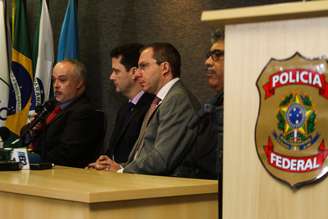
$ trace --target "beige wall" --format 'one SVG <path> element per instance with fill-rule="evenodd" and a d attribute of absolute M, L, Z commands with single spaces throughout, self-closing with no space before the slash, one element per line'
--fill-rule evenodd
<path fill-rule="evenodd" d="M 297 191 L 293 191 L 287 186 L 271 177 L 266 171 L 258 158 L 255 145 L 255 127 L 259 104 L 259 96 L 256 86 L 256 81 L 262 70 L 271 57 L 282 59 L 288 58 L 298 51 L 305 56 L 312 57 L 323 55 L 328 55 L 328 27 L 328 18 L 317 18 L 313 19 L 280 21 L 248 24 L 230 25 L 226 27 L 225 87 L 224 168 L 224 178 L 223 219 L 294 219 L 327 218 L 328 214 L 326 210 L 328 201 L 328 180 L 303 188 Z"/>

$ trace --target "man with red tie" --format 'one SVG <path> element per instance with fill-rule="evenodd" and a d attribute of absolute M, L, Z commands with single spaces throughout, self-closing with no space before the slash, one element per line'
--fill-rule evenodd
<path fill-rule="evenodd" d="M 99 129 L 103 129 L 103 118 L 100 117 L 98 112 L 91 106 L 85 95 L 86 83 L 86 69 L 83 64 L 75 60 L 64 60 L 56 64 L 53 70 L 52 77 L 55 97 L 57 104 L 55 108 L 47 117 L 39 129 L 35 131 L 35 136 L 33 141 L 34 145 L 34 151 L 40 155 L 43 161 L 52 162 L 59 165 L 78 167 L 83 167 L 96 158 L 97 152 L 96 146 L 102 142 L 103 134 Z"/>
<path fill-rule="evenodd" d="M 139 83 L 144 91 L 154 94 L 155 96 L 154 100 L 144 119 L 138 138 L 130 154 L 127 162 L 123 164 L 119 164 L 112 160 L 102 161 L 109 167 L 108 171 L 115 171 L 127 173 L 132 173 L 173 176 L 181 176 L 176 173 L 184 172 L 183 161 L 186 156 L 192 149 L 192 143 L 196 137 L 196 130 L 188 128 L 188 125 L 199 109 L 199 103 L 195 97 L 189 92 L 180 80 L 180 69 L 181 61 L 180 54 L 174 46 L 168 43 L 154 43 L 144 47 L 141 51 L 138 64 L 139 68 L 136 75 Z"/>

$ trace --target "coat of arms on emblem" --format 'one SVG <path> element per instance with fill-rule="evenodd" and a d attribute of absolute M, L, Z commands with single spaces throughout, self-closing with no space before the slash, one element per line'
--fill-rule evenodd
<path fill-rule="evenodd" d="M 285 60 L 281 60 L 271 59 L 262 72 L 257 81 L 257 86 L 260 96 L 260 104 L 256 127 L 256 144 L 257 152 L 262 163 L 266 170 L 274 177 L 288 184 L 293 188 L 298 188 L 303 185 L 311 183 L 325 176 L 328 172 L 328 146 L 326 146 L 328 135 L 328 84 L 326 80 L 328 76 L 328 67 L 326 59 L 307 59 L 297 53 Z"/>

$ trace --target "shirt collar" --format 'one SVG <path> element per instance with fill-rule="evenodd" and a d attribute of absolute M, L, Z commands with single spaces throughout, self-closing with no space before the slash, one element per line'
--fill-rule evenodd
<path fill-rule="evenodd" d="M 79 96 L 77 96 L 71 99 L 61 103 L 58 103 L 58 105 L 61 109 L 62 110 L 63 110 L 69 106 L 70 104 L 74 102 L 81 97 L 83 96 L 81 95 Z"/>
<path fill-rule="evenodd" d="M 161 99 L 161 101 L 163 100 L 169 91 L 176 82 L 180 80 L 180 78 L 175 78 L 171 80 L 167 83 L 160 89 L 156 95 L 157 97 Z"/>
<path fill-rule="evenodd" d="M 61 103 L 59 103 L 59 108 L 60 106 L 61 110 L 63 110 L 72 103 L 75 99 L 75 98 L 68 101 Z"/>
<path fill-rule="evenodd" d="M 134 104 L 135 105 L 136 105 L 144 93 L 144 91 L 140 91 L 138 94 L 128 101 Z"/>

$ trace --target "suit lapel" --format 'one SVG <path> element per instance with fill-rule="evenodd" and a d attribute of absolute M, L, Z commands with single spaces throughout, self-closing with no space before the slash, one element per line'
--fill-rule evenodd
<path fill-rule="evenodd" d="M 140 98 L 136 105 L 135 105 L 134 109 L 131 114 L 129 118 L 122 123 L 125 123 L 121 126 L 121 130 L 117 138 L 115 143 L 121 138 L 129 126 L 132 121 L 133 123 L 133 121 L 137 116 L 143 109 L 145 105 L 147 105 L 148 100 L 149 98 L 149 94 L 144 93 Z M 124 118 L 123 119 L 122 118 L 120 122 L 122 122 L 125 117 L 126 113 L 123 113 Z M 126 106 L 125 111 L 125 112 L 128 110 Z"/>
<path fill-rule="evenodd" d="M 147 112 L 147 113 L 143 122 L 138 139 L 137 140 L 129 156 L 128 161 L 129 162 L 133 161 L 136 156 L 138 156 L 138 155 L 142 149 L 144 145 L 144 137 L 149 124 L 153 116 L 154 116 L 158 109 L 161 104 L 161 103 L 156 106 L 156 108 L 151 112 Z"/>
<path fill-rule="evenodd" d="M 152 118 L 158 109 L 161 104 L 160 102 L 156 107 L 150 114 L 148 117 L 146 128 L 147 128 Z"/>
<path fill-rule="evenodd" d="M 134 117 L 137 113 L 137 107 L 135 107 L 135 108 L 132 112 L 128 119 L 126 119 L 124 115 L 126 115 L 126 113 L 124 113 L 122 115 L 122 119 L 121 117 L 119 121 L 118 122 L 119 124 L 123 124 L 120 128 L 120 132 L 119 132 L 114 145 L 116 145 L 116 144 L 121 138 L 124 134 L 130 123 L 133 119 Z M 128 109 L 126 107 L 125 112 L 127 112 Z"/>
<path fill-rule="evenodd" d="M 72 102 L 57 114 L 56 116 L 48 126 L 60 119 L 69 111 L 71 107 L 75 105 L 75 104 L 79 102 L 79 100 L 83 97 L 80 97 L 78 98 Z"/>
<path fill-rule="evenodd" d="M 138 155 L 142 149 L 144 145 L 144 137 L 149 124 L 152 118 L 157 112 L 159 108 L 165 101 L 166 98 L 175 93 L 175 91 L 177 88 L 182 86 L 180 80 L 173 85 L 164 98 L 157 106 L 150 115 L 146 115 L 150 113 L 148 112 L 147 112 L 138 138 L 130 154 L 128 159 L 128 163 L 133 161 Z"/>

